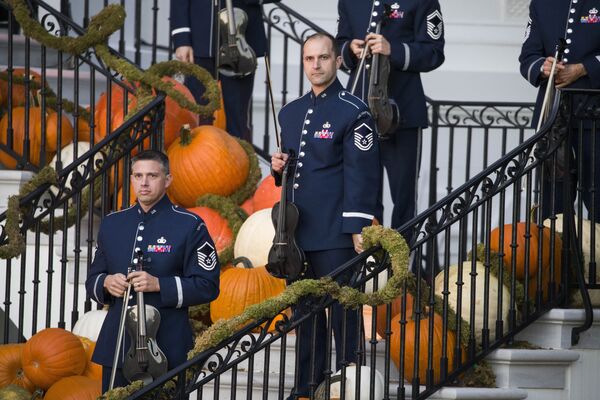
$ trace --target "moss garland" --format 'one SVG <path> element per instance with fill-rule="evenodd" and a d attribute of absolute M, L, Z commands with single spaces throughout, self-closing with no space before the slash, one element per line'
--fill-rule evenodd
<path fill-rule="evenodd" d="M 220 216 L 226 220 L 229 227 L 232 232 L 232 243 L 220 252 L 219 256 L 218 256 L 221 266 L 224 266 L 233 260 L 234 252 L 233 253 L 235 240 L 243 223 L 248 217 L 244 210 L 243 210 L 229 198 L 213 194 L 205 194 L 196 201 L 196 206 L 201 206 L 208 207 L 218 212 Z"/>
<path fill-rule="evenodd" d="M 244 184 L 235 192 L 228 197 L 236 204 L 240 205 L 254 194 L 257 188 L 258 183 L 261 178 L 261 171 L 259 167 L 257 156 L 253 146 L 243 139 L 235 138 L 245 151 L 249 159 L 249 169 L 248 176 Z"/>

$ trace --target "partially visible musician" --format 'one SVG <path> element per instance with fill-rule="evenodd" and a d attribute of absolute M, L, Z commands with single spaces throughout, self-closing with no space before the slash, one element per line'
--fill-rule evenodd
<path fill-rule="evenodd" d="M 591 0 L 533 0 L 530 4 L 529 21 L 526 28 L 524 40 L 519 58 L 521 75 L 532 85 L 539 88 L 532 126 L 536 128 L 547 85 L 551 84 L 558 88 L 577 88 L 600 89 L 600 19 L 599 14 L 600 2 Z M 586 128 L 581 136 L 582 144 L 578 143 L 580 138 L 578 134 L 573 137 L 573 150 L 585 167 L 582 172 L 583 180 L 580 184 L 580 195 L 588 211 L 594 206 L 596 223 L 600 221 L 600 195 L 592 196 L 594 188 L 600 187 L 600 140 L 596 139 L 594 149 L 590 127 Z M 548 189 L 543 191 L 543 218 L 547 218 L 553 212 L 557 214 L 562 213 L 564 208 L 562 192 L 562 184 L 558 184 L 554 195 L 555 209 L 551 210 L 552 195 Z M 557 64 L 554 82 L 548 82 L 557 44 L 560 38 L 567 39 L 563 60 Z M 572 188 L 573 199 L 575 196 L 577 183 L 575 181 Z M 579 155 L 579 148 L 584 149 Z M 593 180 L 592 171 L 596 172 Z M 551 185 L 546 184 L 546 189 Z"/>
<path fill-rule="evenodd" d="M 351 83 L 356 73 L 363 47 L 367 46 L 370 53 L 388 55 L 391 67 L 388 85 L 389 96 L 398 104 L 401 120 L 399 128 L 390 134 L 388 139 L 380 143 L 380 148 L 382 164 L 387 173 L 392 200 L 394 205 L 390 224 L 392 228 L 398 228 L 415 216 L 416 208 L 416 188 L 421 149 L 420 140 L 420 131 L 428 125 L 425 97 L 420 73 L 432 71 L 440 66 L 444 60 L 444 33 L 442 16 L 438 0 L 338 0 L 339 14 L 337 40 L 342 50 L 343 68 L 352 72 Z M 358 81 L 356 95 L 365 99 L 368 93 L 369 75 L 363 74 Z M 381 34 L 373 33 L 378 22 L 381 22 Z M 371 64 L 367 58 L 367 65 Z"/>
<path fill-rule="evenodd" d="M 214 75 L 215 69 L 215 61 L 218 39 L 215 33 L 219 31 L 214 29 L 218 21 L 213 5 L 214 0 L 170 0 L 170 12 L 171 34 L 175 50 L 175 57 L 182 62 L 194 63 L 206 69 Z M 221 80 L 227 124 L 226 130 L 233 135 L 252 142 L 252 132 L 249 119 L 250 107 L 254 81 L 254 73 L 243 77 L 228 77 L 221 74 L 218 78 Z M 264 29 L 262 4 L 279 2 L 281 0 L 233 0 L 233 6 L 244 10 L 248 17 L 248 23 L 245 34 L 246 40 L 258 58 L 266 54 L 268 45 Z M 204 92 L 204 88 L 199 81 L 192 77 L 186 77 L 185 83 L 192 93 L 199 104 L 206 104 L 201 99 Z M 219 9 L 225 8 L 225 0 L 219 0 Z M 211 120 L 203 122 L 209 124 Z"/>
<path fill-rule="evenodd" d="M 285 105 L 279 113 L 283 153 L 274 153 L 271 162 L 272 170 L 276 178 L 280 178 L 285 162 L 292 152 L 297 158 L 288 172 L 287 199 L 297 206 L 299 214 L 296 242 L 304 251 L 309 265 L 304 278 L 321 278 L 362 251 L 361 229 L 372 224 L 375 213 L 378 209 L 377 187 L 380 177 L 379 147 L 375 125 L 367 106 L 358 98 L 345 91 L 335 75 L 342 61 L 334 37 L 324 33 L 317 33 L 307 38 L 303 45 L 302 56 L 304 72 L 311 85 L 311 90 L 303 96 Z M 322 312 L 316 316 L 315 348 L 312 347 L 313 318 L 302 324 L 298 332 L 299 350 L 296 355 L 298 364 L 298 385 L 293 389 L 290 399 L 309 396 L 311 387 L 315 389 L 324 377 L 326 355 L 326 314 Z M 357 328 L 358 321 L 356 311 L 345 312 L 338 303 L 332 309 L 332 320 L 337 352 L 337 369 L 344 363 L 356 362 Z M 295 317 L 311 312 L 306 299 L 293 310 Z M 342 322 L 345 314 L 346 319 L 345 352 L 342 352 Z M 337 279 L 340 284 L 347 283 L 352 271 Z M 314 357 L 315 376 L 310 376 L 310 357 Z"/>
<path fill-rule="evenodd" d="M 131 163 L 131 184 L 138 201 L 130 208 L 107 215 L 102 221 L 98 235 L 96 252 L 85 284 L 88 295 L 99 304 L 110 304 L 109 310 L 98 338 L 92 360 L 103 367 L 102 392 L 108 389 L 112 370 L 124 294 L 129 281 L 133 286 L 131 293 L 144 292 L 145 303 L 159 309 L 161 320 L 156 339 L 158 346 L 167 357 L 169 370 L 186 361 L 188 352 L 193 346 L 192 330 L 189 324 L 188 306 L 210 302 L 217 297 L 219 289 L 219 266 L 215 246 L 202 219 L 194 214 L 172 204 L 165 193 L 172 180 L 167 156 L 157 151 L 147 150 L 133 157 Z M 131 343 L 126 335 L 119 354 L 114 387 L 128 385 L 121 367 Z M 148 271 L 136 271 L 128 273 L 128 269 L 135 261 L 139 249 L 144 257 L 143 263 Z M 129 305 L 136 305 L 136 295 L 130 300 Z"/>

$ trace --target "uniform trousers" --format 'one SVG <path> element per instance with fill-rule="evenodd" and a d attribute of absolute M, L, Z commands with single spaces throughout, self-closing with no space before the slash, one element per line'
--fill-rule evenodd
<path fill-rule="evenodd" d="M 250 103 L 253 91 L 254 77 L 254 73 L 245 77 L 239 78 L 220 75 L 224 105 L 227 123 L 226 131 L 232 135 L 243 139 L 251 143 L 252 141 L 252 132 L 250 124 Z M 186 76 L 185 84 L 193 95 L 197 103 L 203 105 L 207 102 L 201 98 L 206 88 L 193 76 Z M 195 64 L 204 68 L 214 75 L 214 59 L 195 57 Z M 201 124 L 212 124 L 212 117 L 201 121 Z"/>
<path fill-rule="evenodd" d="M 298 344 L 296 356 L 298 371 L 297 383 L 289 399 L 309 395 L 311 385 L 315 389 L 324 379 L 327 358 L 331 355 L 326 353 L 327 339 L 327 323 L 325 311 L 321 311 L 301 324 L 296 331 Z M 335 342 L 336 355 L 335 372 L 348 363 L 356 363 L 358 344 L 358 329 L 359 319 L 357 310 L 346 310 L 337 302 L 331 308 L 331 321 Z M 305 253 L 309 266 L 304 277 L 308 279 L 317 279 L 325 276 L 352 258 L 357 255 L 352 248 L 313 251 Z M 310 313 L 311 307 L 318 299 L 311 297 L 304 297 L 294 309 L 293 318 L 297 318 Z M 349 271 L 335 279 L 341 285 L 348 283 L 354 271 Z M 313 370 L 315 375 L 310 376 Z"/>
<path fill-rule="evenodd" d="M 104 393 L 108 390 L 110 383 L 110 378 L 113 367 L 103 366 L 102 369 L 102 393 Z M 113 388 L 120 387 L 124 387 L 130 384 L 128 380 L 124 376 L 121 368 L 117 368 L 115 375 L 115 379 L 114 383 Z"/>

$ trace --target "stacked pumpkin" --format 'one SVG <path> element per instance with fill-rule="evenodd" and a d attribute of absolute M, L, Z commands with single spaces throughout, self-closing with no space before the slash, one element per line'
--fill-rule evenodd
<path fill-rule="evenodd" d="M 33 392 L 44 392 L 44 400 L 92 400 L 101 395 L 101 368 L 89 360 L 93 352 L 94 342 L 59 328 L 47 328 L 34 335 L 25 344 L 12 344 L 0 346 L 0 389 L 1 395 L 3 390 L 16 396 L 20 392 L 11 385 L 15 385 L 27 391 L 29 398 Z"/>

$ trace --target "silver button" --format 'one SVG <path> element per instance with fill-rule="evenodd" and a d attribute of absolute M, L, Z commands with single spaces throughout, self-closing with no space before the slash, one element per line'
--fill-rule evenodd
<path fill-rule="evenodd" d="M 375 6 L 379 6 L 380 4 L 380 2 L 379 1 L 375 1 L 374 4 Z"/>
<path fill-rule="evenodd" d="M 143 225 L 140 225 L 139 228 L 140 231 L 143 231 L 145 229 Z"/>
<path fill-rule="evenodd" d="M 304 152 L 300 152 L 299 155 L 299 157 L 304 157 L 305 155 L 305 153 Z"/>
<path fill-rule="evenodd" d="M 301 177 L 300 176 L 300 173 L 296 173 L 295 176 L 297 178 Z"/>
<path fill-rule="evenodd" d="M 377 25 L 377 23 L 373 22 L 371 23 L 371 27 L 376 27 Z"/>
<path fill-rule="evenodd" d="M 300 146 L 302 147 L 306 145 L 306 142 L 305 141 L 301 141 Z"/>
<path fill-rule="evenodd" d="M 303 130 L 302 133 L 303 135 L 307 134 L 307 130 Z"/>
<path fill-rule="evenodd" d="M 570 11 L 572 14 L 575 13 L 576 9 L 575 11 L 575 8 L 572 8 Z"/>
<path fill-rule="evenodd" d="M 142 241 L 143 239 L 143 237 L 142 236 L 138 236 L 137 239 L 137 241 Z"/>
<path fill-rule="evenodd" d="M 134 258 L 133 261 L 134 264 L 137 264 L 138 262 L 138 258 Z"/>
<path fill-rule="evenodd" d="M 136 247 L 135 250 L 135 252 L 139 252 L 141 249 L 138 247 Z"/>
<path fill-rule="evenodd" d="M 310 120 L 306 119 L 308 120 L 304 120 L 306 121 L 304 122 L 306 126 L 307 125 L 310 124 Z"/>
<path fill-rule="evenodd" d="M 378 14 L 375 10 L 372 14 L 375 18 Z"/>
<path fill-rule="evenodd" d="M 302 162 L 298 162 L 297 165 L 298 168 L 302 168 L 303 164 Z"/>
<path fill-rule="evenodd" d="M 566 49 L 564 50 L 565 54 L 568 54 L 570 51 L 570 49 Z"/>
<path fill-rule="evenodd" d="M 366 64 L 365 67 L 365 69 L 370 69 L 370 64 Z"/>
<path fill-rule="evenodd" d="M 566 42 L 567 44 L 571 44 L 572 42 L 572 40 L 571 39 L 567 39 Z"/>
<path fill-rule="evenodd" d="M 570 28 L 568 29 L 567 30 L 568 35 L 569 34 L 572 33 L 572 29 Z"/>
<path fill-rule="evenodd" d="M 308 109 L 308 114 L 312 114 L 313 112 L 313 110 L 312 109 Z"/>
<path fill-rule="evenodd" d="M 567 60 L 569 59 L 565 58 L 563 60 L 565 63 L 569 61 Z"/>
<path fill-rule="evenodd" d="M 297 189 L 299 186 L 299 184 L 295 183 L 293 186 L 294 189 Z"/>
<path fill-rule="evenodd" d="M 568 22 L 571 23 L 575 22 L 574 21 L 573 18 L 569 18 Z"/>

